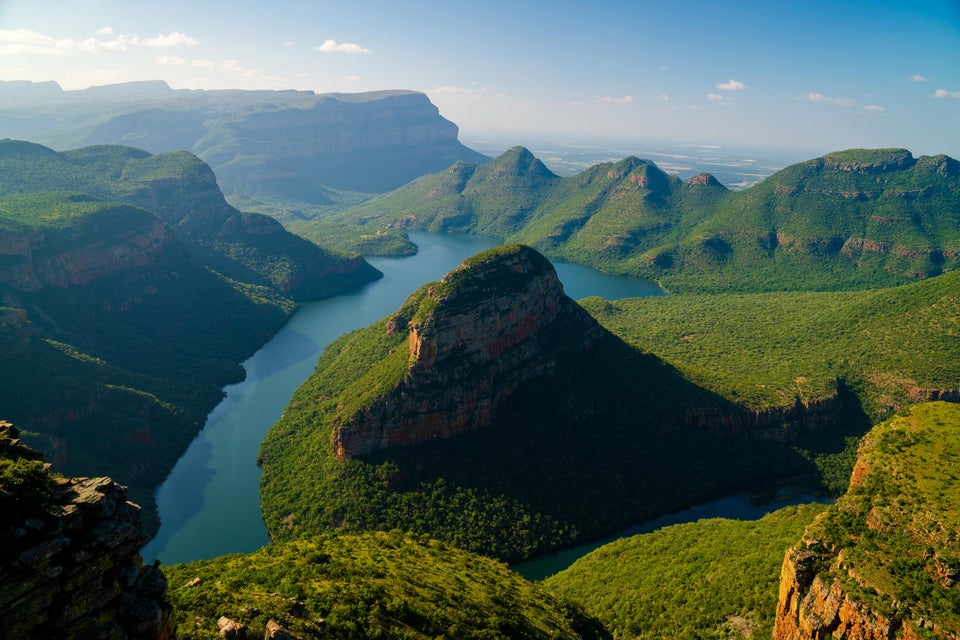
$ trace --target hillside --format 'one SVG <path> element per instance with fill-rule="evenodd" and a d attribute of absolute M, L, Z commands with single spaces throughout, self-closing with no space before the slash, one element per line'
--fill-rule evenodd
<path fill-rule="evenodd" d="M 225 203 L 207 166 L 185 153 L 154 156 L 127 147 L 97 147 L 62 153 L 29 143 L 2 140 L 0 152 L 0 360 L 6 374 L 0 380 L 0 404 L 58 469 L 72 475 L 108 475 L 130 486 L 133 498 L 144 507 L 149 530 L 156 526 L 152 494 L 220 398 L 222 386 L 243 376 L 239 365 L 284 324 L 298 299 L 341 291 L 378 275 L 363 259 L 342 259 L 293 235 L 265 216 L 240 214 Z"/>
<path fill-rule="evenodd" d="M 778 574 L 784 548 L 793 543 L 815 516 L 827 507 L 819 503 L 781 509 L 756 521 L 712 519 L 666 527 L 655 532 L 621 539 L 606 545 L 583 557 L 568 568 L 543 581 L 546 588 L 579 604 L 602 622 L 615 638 L 649 639 L 672 638 L 677 640 L 743 638 L 765 639 L 770 637 L 773 628 L 779 583 Z"/>
<path fill-rule="evenodd" d="M 911 407 L 872 430 L 862 441 L 849 492 L 808 527 L 801 541 L 787 552 L 783 563 L 774 639 L 779 640 L 829 637 L 857 640 L 862 638 L 895 637 L 908 639 L 960 637 L 960 521 L 957 510 L 958 483 L 956 461 L 960 451 L 960 407 L 954 404 L 932 403 Z"/>
<path fill-rule="evenodd" d="M 960 325 L 960 273 L 954 272 L 901 287 L 868 291 L 682 296 L 610 301 L 592 298 L 580 302 L 605 327 L 635 347 L 663 359 L 691 381 L 737 404 L 757 410 L 776 408 L 787 410 L 800 404 L 810 406 L 846 399 L 850 414 L 841 430 L 816 434 L 815 450 L 843 452 L 839 458 L 825 457 L 818 460 L 834 491 L 844 491 L 854 451 L 851 446 L 866 427 L 883 419 L 901 407 L 918 402 L 960 399 Z"/>
<path fill-rule="evenodd" d="M 218 639 L 218 621 L 226 618 L 245 626 L 248 637 L 262 637 L 271 620 L 297 638 L 402 638 L 409 639 L 458 638 L 576 638 L 593 639 L 610 638 L 601 625 L 573 606 L 517 576 L 500 563 L 470 554 L 426 537 L 394 531 L 347 536 L 329 536 L 275 544 L 253 554 L 225 556 L 208 561 L 163 567 L 171 586 L 169 591 L 179 625 L 177 636 L 181 640 Z"/>
<path fill-rule="evenodd" d="M 834 425 L 836 405 L 800 407 L 767 413 L 748 410 L 693 384 L 656 357 L 639 352 L 605 330 L 564 294 L 550 263 L 528 247 L 509 245 L 475 255 L 439 282 L 423 286 L 393 316 L 345 336 L 328 347 L 313 374 L 295 394 L 283 417 L 270 431 L 261 448 L 262 479 L 261 494 L 265 521 L 274 539 L 290 539 L 329 530 L 354 531 L 401 528 L 429 534 L 459 547 L 507 559 L 525 558 L 580 539 L 589 538 L 754 482 L 813 475 L 812 465 L 777 438 L 753 437 L 758 428 L 778 432 L 788 423 L 798 428 Z"/>
<path fill-rule="evenodd" d="M 616 273 L 657 279 L 670 292 L 706 292 L 861 289 L 892 286 L 942 273 L 960 267 L 960 162 L 942 155 L 916 158 L 903 149 L 846 150 L 788 167 L 747 189 L 732 193 L 706 173 L 684 182 L 661 171 L 654 163 L 630 157 L 615 163 L 603 163 L 575 176 L 560 178 L 550 173 L 525 149 L 517 147 L 481 167 L 461 163 L 328 218 L 326 224 L 339 223 L 366 235 L 393 229 L 422 229 L 484 234 L 531 245 L 547 255 Z"/>
<path fill-rule="evenodd" d="M 444 118 L 424 94 L 411 91 L 384 91 L 350 94 L 319 94 L 309 91 L 174 90 L 162 82 L 136 82 L 63 92 L 55 83 L 0 82 L 0 137 L 26 139 L 60 149 L 103 144 L 129 145 L 155 153 L 189 151 L 210 164 L 230 203 L 244 210 L 271 214 L 289 225 L 316 216 L 318 212 L 347 205 L 398 187 L 423 174 L 438 171 L 458 161 L 481 163 L 488 159 L 457 142 L 458 127 Z"/>

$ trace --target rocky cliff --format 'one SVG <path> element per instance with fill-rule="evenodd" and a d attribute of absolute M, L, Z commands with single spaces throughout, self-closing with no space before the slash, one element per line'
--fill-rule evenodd
<path fill-rule="evenodd" d="M 960 406 L 939 402 L 915 406 L 873 429 L 862 441 L 848 493 L 808 528 L 802 541 L 786 553 L 782 568 L 774 640 L 835 638 L 852 640 L 941 638 L 960 639 L 960 523 L 955 506 L 960 484 L 955 471 L 960 449 Z"/>
<path fill-rule="evenodd" d="M 16 428 L 0 420 L 0 540 L 0 637 L 20 640 L 73 639 L 96 638 L 106 640 L 166 640 L 174 637 L 171 610 L 166 598 L 166 579 L 156 566 L 144 566 L 138 552 L 147 540 L 140 525 L 140 507 L 126 500 L 126 489 L 106 477 L 65 479 L 48 475 L 38 454 L 20 444 Z"/>
<path fill-rule="evenodd" d="M 489 426 L 500 403 L 525 382 L 551 374 L 557 359 L 566 352 L 589 349 L 604 333 L 600 326 L 565 294 L 551 264 L 538 253 L 522 245 L 510 245 L 479 254 L 424 291 L 416 293 L 387 323 L 387 333 L 406 332 L 409 361 L 406 374 L 397 386 L 354 414 L 342 416 L 335 427 L 336 450 L 339 457 L 359 455 L 381 448 L 419 443 Z"/>

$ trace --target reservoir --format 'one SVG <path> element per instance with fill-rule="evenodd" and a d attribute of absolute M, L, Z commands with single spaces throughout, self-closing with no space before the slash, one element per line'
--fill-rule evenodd
<path fill-rule="evenodd" d="M 437 280 L 472 255 L 499 244 L 497 240 L 475 236 L 410 233 L 410 239 L 420 247 L 417 255 L 403 258 L 371 258 L 367 260 L 385 274 L 383 278 L 359 290 L 322 301 L 305 303 L 274 337 L 243 364 L 246 374 L 244 381 L 225 387 L 225 399 L 209 414 L 205 425 L 155 494 L 162 523 L 156 537 L 140 552 L 146 563 L 158 558 L 165 565 L 210 558 L 229 553 L 254 551 L 268 543 L 268 534 L 262 520 L 259 499 L 260 470 L 255 461 L 263 438 L 277 420 L 297 387 L 310 375 L 323 348 L 344 333 L 371 324 L 398 309 L 409 294 L 426 282 Z M 614 276 L 574 264 L 554 263 L 566 293 L 575 300 L 594 295 L 610 299 L 664 294 L 656 284 L 638 279 Z"/>

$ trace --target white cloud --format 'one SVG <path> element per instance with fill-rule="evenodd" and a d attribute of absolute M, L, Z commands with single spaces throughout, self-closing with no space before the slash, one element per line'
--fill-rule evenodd
<path fill-rule="evenodd" d="M 314 48 L 315 51 L 326 53 L 364 54 L 370 54 L 371 50 L 354 43 L 339 43 L 333 39 L 327 39 L 323 44 Z"/>
<path fill-rule="evenodd" d="M 910 76 L 909 81 L 912 82 L 924 82 L 928 81 L 928 78 L 920 74 L 917 74 Z"/>
<path fill-rule="evenodd" d="M 344 80 L 352 82 L 360 81 L 361 77 L 357 75 L 350 75 L 344 77 Z"/>
<path fill-rule="evenodd" d="M 465 88 L 456 86 L 446 85 L 424 91 L 429 95 L 462 96 L 476 96 L 486 94 L 486 89 Z"/>
<path fill-rule="evenodd" d="M 732 79 L 731 78 L 728 82 L 715 85 L 717 89 L 728 91 L 736 91 L 746 89 L 747 85 L 742 82 Z"/>
<path fill-rule="evenodd" d="M 668 94 L 665 93 L 661 94 L 657 97 L 658 100 L 664 102 L 668 102 L 670 101 L 670 97 Z"/>
<path fill-rule="evenodd" d="M 135 34 L 122 34 L 110 39 L 87 38 L 82 40 L 76 40 L 72 38 L 55 38 L 30 29 L 17 29 L 15 30 L 0 30 L 0 55 L 11 55 L 22 54 L 52 56 L 61 56 L 71 52 L 100 53 L 123 52 L 134 46 L 155 47 L 172 47 L 199 44 L 196 39 L 175 31 L 168 34 L 142 40 Z M 103 35 L 113 35 L 113 28 L 105 27 L 97 31 Z"/>
<path fill-rule="evenodd" d="M 886 111 L 885 107 L 878 105 L 865 105 L 863 108 L 864 111 L 871 112 L 875 112 L 877 113 Z"/>
<path fill-rule="evenodd" d="M 155 37 L 144 40 L 142 44 L 147 47 L 154 47 L 163 48 L 183 46 L 191 46 L 199 44 L 199 41 L 192 37 L 177 31 L 174 31 L 166 35 L 158 35 Z"/>
<path fill-rule="evenodd" d="M 953 98 L 960 99 L 960 90 L 956 91 L 950 91 L 941 88 L 936 90 L 933 95 L 933 97 L 938 98 Z"/>
<path fill-rule="evenodd" d="M 805 97 L 799 98 L 812 102 L 823 102 L 843 106 L 855 106 L 855 101 L 849 98 L 839 97 L 830 97 L 818 92 L 809 92 Z"/>
<path fill-rule="evenodd" d="M 280 77 L 266 74 L 256 69 L 246 68 L 241 65 L 234 58 L 220 63 L 217 67 L 223 71 L 243 78 L 261 81 L 281 81 Z"/>
<path fill-rule="evenodd" d="M 213 69 L 217 66 L 215 62 L 206 58 L 188 60 L 178 56 L 163 55 L 165 56 L 158 56 L 155 60 L 156 64 L 172 66 L 188 66 L 198 68 L 202 68 Z"/>
<path fill-rule="evenodd" d="M 598 97 L 597 102 L 601 104 L 632 104 L 634 101 L 634 96 L 629 95 L 617 98 L 609 96 Z"/>
<path fill-rule="evenodd" d="M 708 93 L 707 95 L 707 99 L 713 101 L 719 101 L 724 99 L 723 95 L 718 93 Z"/>

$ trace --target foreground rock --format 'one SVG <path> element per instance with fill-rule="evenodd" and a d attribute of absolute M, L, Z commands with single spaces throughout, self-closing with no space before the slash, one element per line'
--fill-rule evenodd
<path fill-rule="evenodd" d="M 138 552 L 147 540 L 140 524 L 140 508 L 126 499 L 126 489 L 106 477 L 65 479 L 47 476 L 37 453 L 19 444 L 17 429 L 0 420 L 0 459 L 4 471 L 0 536 L 0 634 L 1 638 L 159 640 L 173 638 L 171 610 L 166 600 L 166 579 L 156 566 L 144 566 Z"/>

